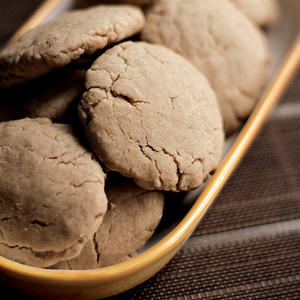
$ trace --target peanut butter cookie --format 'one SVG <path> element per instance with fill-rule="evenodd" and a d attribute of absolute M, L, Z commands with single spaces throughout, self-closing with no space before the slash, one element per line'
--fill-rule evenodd
<path fill-rule="evenodd" d="M 111 48 L 98 58 L 87 72 L 86 81 L 86 90 L 78 107 L 80 120 L 85 127 L 85 134 L 92 148 L 99 158 L 109 170 L 116 171 L 127 177 L 133 178 L 136 184 L 145 189 L 169 190 L 173 191 L 190 190 L 199 186 L 218 165 L 221 157 L 224 136 L 221 117 L 215 96 L 205 77 L 185 59 L 163 46 L 150 44 L 142 42 L 124 42 Z"/>
<path fill-rule="evenodd" d="M 104 190 L 104 174 L 101 167 L 88 149 L 83 146 L 74 135 L 71 126 L 62 124 L 53 124 L 49 119 L 43 118 L 25 119 L 0 123 L 0 254 L 5 257 L 21 263 L 37 267 L 46 267 L 64 259 L 70 259 L 78 255 L 86 242 L 91 239 L 101 224 L 107 208 L 107 200 Z"/>
<path fill-rule="evenodd" d="M 250 19 L 259 26 L 264 27 L 269 27 L 273 25 L 278 21 L 280 13 L 280 9 L 279 4 L 277 0 L 229 0 L 239 9 Z"/>
<path fill-rule="evenodd" d="M 5 48 L 0 55 L 0 87 L 6 88 L 14 85 L 40 76 L 80 58 L 83 54 L 91 54 L 96 51 L 130 36 L 140 31 L 144 23 L 144 15 L 139 7 L 126 5 L 122 6 L 104 5 L 100 5 L 95 7 L 69 12 L 51 21 L 33 29 L 24 34 L 19 40 Z"/>
<path fill-rule="evenodd" d="M 183 1 L 179 0 L 162 0 L 152 6 L 148 11 L 144 28 L 141 33 L 141 39 L 151 43 L 164 45 L 185 57 L 201 72 L 206 76 L 216 94 L 221 110 L 224 122 L 224 126 L 227 137 L 240 127 L 248 116 L 258 100 L 260 93 L 266 82 L 268 73 L 269 52 L 267 48 L 265 37 L 257 27 L 228 0 L 212 0 L 208 1 L 190 0 Z"/>
<path fill-rule="evenodd" d="M 51 267 L 57 269 L 92 269 L 104 267 L 119 263 L 129 259 L 137 255 L 139 250 L 143 247 L 152 235 L 159 223 L 163 214 L 164 200 L 164 196 L 163 192 L 155 191 L 148 191 L 136 186 L 132 180 L 110 172 L 106 181 L 105 191 L 108 199 L 108 209 L 104 217 L 103 222 L 99 229 L 91 240 L 86 243 L 80 255 L 68 261 L 63 261 L 58 263 Z"/>

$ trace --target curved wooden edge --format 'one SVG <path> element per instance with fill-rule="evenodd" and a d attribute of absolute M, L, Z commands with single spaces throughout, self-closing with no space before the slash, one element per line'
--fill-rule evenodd
<path fill-rule="evenodd" d="M 195 206 L 200 212 L 193 212 L 194 206 L 191 210 L 190 213 L 198 215 L 200 221 L 204 213 L 211 204 L 227 181 L 252 143 L 254 139 L 266 120 L 267 117 L 271 110 L 279 100 L 291 80 L 300 66 L 300 31 L 276 74 L 259 101 L 246 122 L 234 143 L 216 171 L 198 198 Z"/>
<path fill-rule="evenodd" d="M 10 44 L 15 41 L 22 35 L 29 30 L 41 24 L 59 7 L 65 0 L 45 0 L 39 7 L 31 16 L 19 29 L 6 43 L 6 44 Z"/>

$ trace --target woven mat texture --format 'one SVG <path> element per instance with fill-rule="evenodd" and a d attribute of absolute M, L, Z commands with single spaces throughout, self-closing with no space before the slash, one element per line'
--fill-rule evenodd
<path fill-rule="evenodd" d="M 169 263 L 159 272 L 149 280 L 130 290 L 109 299 L 212 299 L 300 299 L 300 103 L 300 71 L 298 73 L 266 121 L 250 148 L 205 216 L 188 241 Z M 24 1 L 20 0 L 0 0 L 0 47 L 12 35 L 43 0 Z M 9 297 L 16 295 L 20 299 L 32 299 L 10 291 Z M 1 288 L 2 292 L 6 290 L 5 286 Z"/>

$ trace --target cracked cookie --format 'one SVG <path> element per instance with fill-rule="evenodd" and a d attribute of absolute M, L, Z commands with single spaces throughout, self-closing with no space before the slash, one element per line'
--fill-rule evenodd
<path fill-rule="evenodd" d="M 216 94 L 223 118 L 225 131 L 228 136 L 241 127 L 245 120 L 250 114 L 258 99 L 260 93 L 266 82 L 268 73 L 269 52 L 267 48 L 265 35 L 251 22 L 230 2 L 226 0 L 213 0 L 209 1 L 189 0 L 184 1 L 178 0 L 171 1 L 167 0 L 161 0 L 150 8 L 147 14 L 145 26 L 141 33 L 141 40 L 156 44 L 162 44 L 187 58 L 196 68 L 206 76 Z"/>
<path fill-rule="evenodd" d="M 8 89 L 3 89 L 0 96 L 4 99 L 9 99 L 9 101 L 0 101 L 0 122 L 19 119 L 27 117 L 30 118 L 44 117 L 48 118 L 54 122 L 73 124 L 77 123 L 77 106 L 82 94 L 84 90 L 84 85 L 86 69 L 69 69 L 61 68 L 43 76 L 30 81 Z"/>
<path fill-rule="evenodd" d="M 53 124 L 49 119 L 44 118 L 24 119 L 0 123 L 0 255 L 18 262 L 37 267 L 46 267 L 64 259 L 70 259 L 78 255 L 86 242 L 91 239 L 101 224 L 107 208 L 107 200 L 104 190 L 104 174 L 100 165 L 93 157 L 90 151 L 82 145 L 73 134 L 71 126 L 63 124 Z"/>
<path fill-rule="evenodd" d="M 109 170 L 120 172 L 123 176 L 133 178 L 136 184 L 145 189 L 151 189 L 176 191 L 189 190 L 198 187 L 219 164 L 222 152 L 224 136 L 221 117 L 215 96 L 205 77 L 185 59 L 162 45 L 153 45 L 143 42 L 132 42 L 128 41 L 115 46 L 108 50 L 96 60 L 87 72 L 86 81 L 86 89 L 78 108 L 80 120 L 84 126 L 85 134 L 92 148 L 99 158 Z"/>
<path fill-rule="evenodd" d="M 110 172 L 106 181 L 105 191 L 108 199 L 108 209 L 104 217 L 103 222 L 98 231 L 95 233 L 94 238 L 88 241 L 83 248 L 80 255 L 68 261 L 61 261 L 50 268 L 57 269 L 71 269 L 75 270 L 84 269 L 92 269 L 104 267 L 116 264 L 127 260 L 137 255 L 139 250 L 142 249 L 153 233 L 160 221 L 163 213 L 164 201 L 164 193 L 157 191 L 148 191 L 136 186 L 132 180 Z"/>
<path fill-rule="evenodd" d="M 138 7 L 127 5 L 118 6 L 108 5 L 101 5 L 95 7 L 69 12 L 47 23 L 33 29 L 24 34 L 19 40 L 5 48 L 0 54 L 0 87 L 6 88 L 14 85 L 43 75 L 57 68 L 68 64 L 86 54 L 91 54 L 96 51 L 130 36 L 140 31 L 144 23 L 144 15 L 141 9 Z"/>
<path fill-rule="evenodd" d="M 268 27 L 274 25 L 278 21 L 280 13 L 279 4 L 276 0 L 229 0 L 239 9 L 250 19 L 259 26 L 264 27 Z"/>

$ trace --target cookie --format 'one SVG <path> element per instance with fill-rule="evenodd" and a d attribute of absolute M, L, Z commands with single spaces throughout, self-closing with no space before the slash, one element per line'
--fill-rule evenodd
<path fill-rule="evenodd" d="M 19 119 L 27 117 L 32 118 L 43 117 L 48 118 L 54 122 L 74 124 L 77 122 L 77 106 L 82 94 L 84 90 L 84 80 L 86 72 L 86 69 L 69 69 L 61 68 L 43 76 L 9 89 L 2 89 L 0 92 L 2 101 L 0 101 L 0 122 Z"/>
<path fill-rule="evenodd" d="M 233 4 L 239 9 L 250 19 L 259 26 L 264 27 L 269 27 L 273 25 L 278 21 L 280 13 L 279 3 L 275 0 L 230 0 L 232 4 Z"/>
<path fill-rule="evenodd" d="M 162 45 L 153 45 L 143 42 L 135 42 L 127 41 L 111 48 L 98 58 L 87 72 L 86 79 L 86 88 L 78 108 L 79 116 L 84 128 L 85 134 L 92 148 L 98 157 L 109 170 L 120 172 L 123 176 L 133 178 L 136 184 L 147 190 L 163 190 L 178 191 L 194 189 L 200 185 L 211 171 L 215 170 L 219 163 L 221 156 L 224 137 L 220 112 L 213 92 L 204 76 L 185 59 Z"/>
<path fill-rule="evenodd" d="M 143 7 L 154 3 L 159 0 L 78 0 L 76 3 L 76 7 L 80 8 L 94 5 L 105 4 L 119 4 L 117 5 L 124 4 L 135 5 Z"/>
<path fill-rule="evenodd" d="M 116 264 L 127 260 L 137 255 L 139 250 L 142 249 L 153 233 L 160 221 L 163 213 L 164 201 L 164 196 L 163 192 L 155 191 L 148 191 L 141 188 L 134 184 L 132 180 L 118 175 L 109 173 L 106 182 L 105 190 L 108 200 L 108 209 L 104 217 L 103 222 L 99 229 L 91 240 L 86 243 L 80 255 L 68 261 L 59 262 L 50 268 L 59 269 L 71 269 L 75 270 L 92 269 L 104 267 Z"/>
<path fill-rule="evenodd" d="M 64 66 L 86 54 L 91 54 L 100 49 L 106 46 L 119 41 L 136 33 L 141 29 L 144 23 L 144 15 L 139 7 L 131 6 L 110 6 L 100 5 L 100 6 L 69 12 L 47 23 L 33 29 L 24 34 L 19 40 L 5 48 L 0 54 L 0 87 L 6 88 L 14 85 L 43 75 L 57 68 Z"/>
<path fill-rule="evenodd" d="M 24 119 L 0 123 L 0 255 L 17 262 L 36 267 L 47 267 L 63 259 L 70 259 L 78 255 L 86 242 L 91 239 L 101 224 L 107 208 L 107 200 L 104 190 L 104 174 L 99 164 L 88 149 L 82 145 L 74 135 L 70 125 L 54 124 L 48 119 L 44 118 Z"/>
<path fill-rule="evenodd" d="M 141 33 L 141 40 L 156 44 L 161 44 L 173 50 L 187 59 L 201 72 L 206 76 L 216 94 L 221 110 L 224 121 L 224 127 L 227 136 L 239 129 L 252 110 L 257 101 L 261 91 L 267 81 L 269 56 L 265 37 L 261 31 L 227 0 L 216 0 L 206 1 L 190 0 L 184 1 L 176 0 L 172 1 L 161 0 L 148 11 L 144 28 Z"/>

